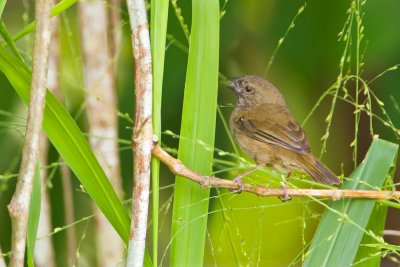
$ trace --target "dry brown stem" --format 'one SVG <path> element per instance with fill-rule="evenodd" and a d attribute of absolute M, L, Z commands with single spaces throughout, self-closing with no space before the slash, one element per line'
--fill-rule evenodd
<path fill-rule="evenodd" d="M 24 260 L 26 241 L 26 237 L 30 198 L 32 189 L 32 184 L 39 147 L 40 132 L 42 126 L 46 87 L 46 80 L 48 61 L 49 47 L 51 34 L 50 27 L 50 17 L 51 1 L 45 0 L 36 0 L 35 13 L 35 17 L 37 25 L 35 33 L 35 41 L 33 59 L 33 67 L 27 125 L 22 157 L 16 190 L 8 207 L 12 223 L 12 248 L 10 266 L 15 267 L 24 266 Z"/>
<path fill-rule="evenodd" d="M 211 176 L 203 176 L 189 169 L 178 160 L 170 155 L 157 144 L 152 151 L 153 155 L 165 164 L 171 171 L 175 175 L 185 177 L 199 184 L 203 188 L 211 188 L 213 187 L 224 188 L 232 190 L 241 190 L 240 185 L 236 182 Z M 396 199 L 400 198 L 400 191 L 390 191 L 368 190 L 357 190 L 335 189 L 286 189 L 288 195 L 292 197 L 303 197 L 330 198 L 336 200 L 343 198 L 354 198 L 377 199 Z M 284 197 L 285 191 L 281 188 L 269 188 L 258 185 L 247 184 L 245 183 L 242 191 L 252 193 L 262 197 L 273 196 L 279 196 Z"/>
<path fill-rule="evenodd" d="M 144 257 L 149 199 L 150 175 L 150 167 L 153 131 L 152 130 L 152 67 L 150 41 L 148 26 L 146 9 L 144 0 L 127 0 L 128 10 L 132 35 L 132 41 L 135 64 L 135 115 L 134 128 L 132 136 L 133 152 L 133 174 L 134 178 L 133 201 L 130 237 L 127 256 L 127 266 L 142 266 Z"/>

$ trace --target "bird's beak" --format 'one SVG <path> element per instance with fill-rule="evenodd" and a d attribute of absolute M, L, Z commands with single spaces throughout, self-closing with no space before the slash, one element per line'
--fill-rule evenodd
<path fill-rule="evenodd" d="M 232 89 L 235 93 L 236 94 L 238 95 L 240 92 L 239 88 L 237 84 L 237 79 L 235 78 L 231 78 L 226 85 L 228 88 Z"/>

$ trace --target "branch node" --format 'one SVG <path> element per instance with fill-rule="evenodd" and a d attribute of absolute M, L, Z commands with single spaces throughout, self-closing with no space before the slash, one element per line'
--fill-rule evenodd
<path fill-rule="evenodd" d="M 211 187 L 213 176 L 201 176 L 200 185 L 201 189 L 206 189 Z"/>
<path fill-rule="evenodd" d="M 159 142 L 159 137 L 158 139 L 157 135 L 153 134 L 152 143 L 153 141 L 153 146 L 152 150 L 157 146 Z"/>

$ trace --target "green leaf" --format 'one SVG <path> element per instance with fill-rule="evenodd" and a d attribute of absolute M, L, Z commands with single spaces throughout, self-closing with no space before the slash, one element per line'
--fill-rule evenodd
<path fill-rule="evenodd" d="M 3 12 L 6 4 L 7 0 L 0 0 L 0 19 L 1 17 Z"/>
<path fill-rule="evenodd" d="M 217 102 L 218 76 L 219 46 L 219 0 L 192 0 L 192 23 L 186 80 L 180 136 L 178 158 L 187 166 L 195 171 L 204 175 L 210 175 L 212 171 Z M 203 260 L 207 222 L 209 190 L 201 190 L 199 185 L 181 177 L 176 177 L 172 225 L 171 266 L 203 266 Z"/>
<path fill-rule="evenodd" d="M 7 44 L 11 49 L 14 54 L 23 62 L 24 62 L 23 58 L 19 52 L 17 47 L 16 46 L 3 20 L 1 18 L 0 21 L 0 33 Z"/>
<path fill-rule="evenodd" d="M 373 267 L 380 266 L 380 262 L 381 258 L 379 254 L 382 248 L 377 247 L 373 247 L 365 246 L 365 244 L 376 243 L 376 240 L 369 235 L 365 234 L 364 235 L 360 243 L 356 257 L 353 266 L 365 267 L 369 266 Z M 382 236 L 386 220 L 388 206 L 380 204 L 378 201 L 375 205 L 370 217 L 370 219 L 366 228 L 366 231 L 371 231 L 378 236 Z M 376 256 L 370 256 L 375 255 Z"/>
<path fill-rule="evenodd" d="M 152 116 L 153 130 L 154 134 L 158 137 L 159 142 L 161 143 L 161 115 L 162 93 L 162 89 L 164 69 L 166 37 L 168 17 L 168 8 L 169 0 L 159 0 L 157 1 L 151 1 L 151 25 L 150 29 L 151 45 L 153 65 L 153 112 Z M 154 267 L 158 266 L 158 235 L 159 231 L 158 228 L 159 220 L 158 216 L 159 210 L 159 179 L 160 163 L 158 159 L 152 158 L 151 166 L 152 184 L 152 219 L 153 257 Z"/>
<path fill-rule="evenodd" d="M 342 199 L 337 201 L 333 201 L 326 210 L 322 218 L 308 252 L 303 266 L 349 266 L 353 263 L 375 203 L 375 200 L 357 199 Z M 394 164 L 398 149 L 398 145 L 379 139 L 375 139 L 370 147 L 366 156 L 363 161 L 352 174 L 350 179 L 345 182 L 342 187 L 344 189 L 371 189 L 371 186 L 380 188 L 390 172 Z"/>
<path fill-rule="evenodd" d="M 40 167 L 36 166 L 33 183 L 30 202 L 28 222 L 27 235 L 27 261 L 29 267 L 34 267 L 34 249 L 37 236 L 37 231 L 39 222 L 41 206 L 41 190 Z"/>
<path fill-rule="evenodd" d="M 47 90 L 46 99 L 46 104 L 44 112 L 44 129 L 48 137 L 61 156 L 74 172 L 88 193 L 126 243 L 129 238 L 129 218 L 122 204 L 94 155 L 87 141 L 71 116 L 57 99 Z M 28 104 L 31 79 L 31 72 L 26 65 L 0 45 L 0 71 L 3 72 L 25 104 Z"/>
<path fill-rule="evenodd" d="M 379 253 L 382 249 L 379 247 L 365 246 L 367 244 L 376 243 L 376 240 L 369 235 L 365 234 L 364 235 L 361 241 L 361 245 L 358 250 L 356 257 L 354 261 L 353 266 L 365 267 L 369 266 L 373 267 L 380 266 L 381 257 Z M 379 237 L 383 236 L 383 233 L 385 226 L 387 211 L 389 206 L 381 201 L 375 203 L 374 208 L 372 212 L 366 229 L 368 232 L 372 232 Z M 390 176 L 393 177 L 395 169 L 394 166 L 391 170 Z M 397 154 L 396 156 L 393 162 L 397 162 Z"/>

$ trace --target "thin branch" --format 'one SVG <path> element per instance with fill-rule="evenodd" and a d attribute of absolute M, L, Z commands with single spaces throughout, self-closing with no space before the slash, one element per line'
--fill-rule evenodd
<path fill-rule="evenodd" d="M 35 41 L 33 59 L 33 68 L 30 99 L 25 140 L 20 170 L 16 190 L 8 207 L 12 223 L 12 249 L 10 267 L 24 266 L 24 260 L 26 241 L 27 224 L 29 213 L 29 206 L 34 172 L 38 154 L 40 134 L 43 118 L 43 112 L 45 100 L 46 84 L 49 48 L 51 35 L 50 26 L 50 17 L 51 1 L 45 0 L 36 0 L 35 16 L 37 24 L 35 35 Z"/>
<path fill-rule="evenodd" d="M 152 113 L 152 67 L 150 41 L 149 34 L 146 10 L 144 0 L 127 0 L 128 9 L 132 34 L 133 51 L 135 62 L 135 117 L 134 128 L 132 138 L 134 162 L 133 169 L 134 182 L 132 214 L 130 238 L 127 255 L 127 266 L 142 266 L 144 257 L 147 222 L 149 199 L 150 175 L 150 167 L 152 143 L 152 123 L 151 119 Z"/>
<path fill-rule="evenodd" d="M 47 88 L 57 95 L 60 95 L 59 76 L 60 64 L 59 33 L 60 21 L 58 16 L 51 18 L 51 39 L 49 52 L 47 76 Z M 42 168 L 40 173 L 42 193 L 39 223 L 37 231 L 37 237 L 45 236 L 52 232 L 52 217 L 51 219 L 52 210 L 47 183 L 48 172 L 46 168 Z M 52 236 L 36 240 L 34 254 L 35 266 L 40 267 L 52 267 L 56 266 L 55 257 L 55 253 L 53 243 Z M 38 157 L 40 166 L 43 167 L 48 163 L 49 142 L 45 133 L 42 130 L 40 138 L 39 155 Z M 56 4 L 56 0 L 51 0 L 52 5 Z"/>
<path fill-rule="evenodd" d="M 281 188 L 268 188 L 263 186 L 250 184 L 245 183 L 242 191 L 252 193 L 256 195 L 265 197 L 270 196 L 284 196 L 286 192 L 290 197 L 305 197 L 328 198 L 335 200 L 343 198 L 353 198 L 376 199 L 396 199 L 400 198 L 400 191 L 360 190 L 336 189 L 288 189 L 284 190 Z M 203 188 L 211 188 L 213 187 L 224 188 L 232 190 L 241 190 L 240 185 L 236 182 L 211 176 L 203 176 L 189 169 L 178 160 L 170 155 L 157 144 L 152 151 L 153 155 L 166 165 L 174 175 L 185 177 L 199 184 Z"/>

